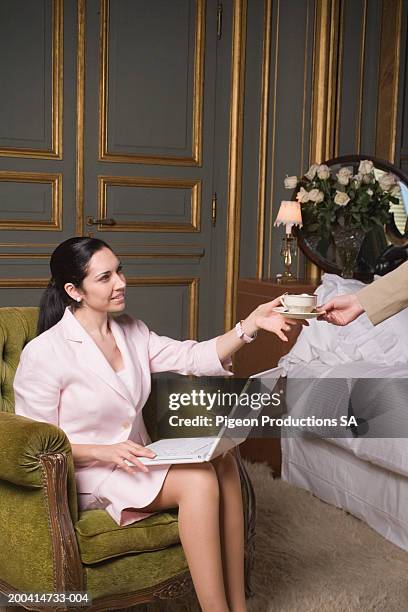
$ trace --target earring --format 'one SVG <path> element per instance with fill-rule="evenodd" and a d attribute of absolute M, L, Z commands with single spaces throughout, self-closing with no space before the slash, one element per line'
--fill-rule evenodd
<path fill-rule="evenodd" d="M 79 297 L 77 298 L 76 299 L 76 300 L 78 303 L 81 302 L 81 298 Z"/>

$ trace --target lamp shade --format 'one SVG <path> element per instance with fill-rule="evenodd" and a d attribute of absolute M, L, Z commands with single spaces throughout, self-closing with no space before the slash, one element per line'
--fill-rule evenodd
<path fill-rule="evenodd" d="M 297 225 L 301 228 L 303 224 L 302 222 L 301 207 L 299 201 L 282 201 L 279 209 L 278 214 L 274 223 L 275 226 L 278 226 L 282 224 L 286 225 L 286 233 L 289 234 L 293 225 Z"/>

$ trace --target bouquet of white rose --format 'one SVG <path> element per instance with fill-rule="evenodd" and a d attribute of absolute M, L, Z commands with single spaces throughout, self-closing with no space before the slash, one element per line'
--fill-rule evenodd
<path fill-rule="evenodd" d="M 390 205 L 399 203 L 400 190 L 396 177 L 390 173 L 379 173 L 376 178 L 373 161 L 364 160 L 359 163 L 358 170 L 355 174 L 352 167 L 342 167 L 333 173 L 327 165 L 313 164 L 300 180 L 295 176 L 286 176 L 284 183 L 286 188 L 295 190 L 296 198 L 301 203 L 303 227 L 302 231 L 310 245 L 314 245 L 315 250 L 328 253 L 340 267 L 343 277 L 353 277 L 357 258 L 364 239 L 368 232 L 372 236 L 391 221 Z"/>
<path fill-rule="evenodd" d="M 341 167 L 334 176 L 327 165 L 313 164 L 305 175 L 300 180 L 295 176 L 286 176 L 284 183 L 286 188 L 297 190 L 296 198 L 302 205 L 303 230 L 306 234 L 329 238 L 333 231 L 333 227 L 337 225 L 345 228 L 359 229 L 366 233 L 378 226 L 382 226 L 391 221 L 391 215 L 389 211 L 391 203 L 398 204 L 399 187 L 395 176 L 390 173 L 384 173 L 377 180 L 375 176 L 373 162 L 369 160 L 362 160 L 359 165 L 358 171 L 355 175 L 352 167 Z"/>

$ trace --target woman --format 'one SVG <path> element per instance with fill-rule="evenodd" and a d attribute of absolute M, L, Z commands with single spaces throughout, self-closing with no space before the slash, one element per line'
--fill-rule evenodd
<path fill-rule="evenodd" d="M 126 282 L 119 260 L 107 244 L 98 239 L 77 237 L 66 240 L 52 254 L 50 263 L 52 278 L 41 300 L 38 334 L 23 350 L 14 383 L 15 413 L 62 427 L 71 442 L 81 508 L 104 507 L 118 523 L 124 525 L 169 508 L 178 507 L 180 537 L 201 607 L 205 611 L 245 611 L 244 576 L 244 530 L 240 481 L 235 458 L 229 452 L 209 463 L 145 467 L 137 457 L 153 457 L 154 453 L 144 447 L 149 441 L 142 417 L 142 409 L 149 395 L 151 372 L 169 371 L 198 375 L 232 375 L 227 369 L 231 355 L 245 344 L 261 328 L 274 332 L 283 340 L 287 340 L 285 333 L 293 322 L 271 311 L 279 299 L 260 306 L 242 322 L 242 328 L 204 342 L 186 341 L 182 342 L 159 336 L 149 330 L 143 322 L 124 315 L 111 317 L 124 311 Z"/>

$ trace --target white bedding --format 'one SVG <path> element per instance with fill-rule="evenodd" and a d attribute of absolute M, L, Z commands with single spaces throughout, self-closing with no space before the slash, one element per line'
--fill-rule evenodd
<path fill-rule="evenodd" d="M 320 439 L 288 438 L 282 440 L 282 479 L 293 485 L 310 491 L 321 499 L 345 510 L 363 520 L 384 537 L 403 549 L 408 550 L 408 479 L 400 474 L 386 470 L 368 461 L 363 460 L 342 448 Z"/>
<path fill-rule="evenodd" d="M 287 389 L 289 412 L 294 416 L 337 417 L 347 414 L 350 396 L 358 411 L 357 416 L 367 421 L 370 438 L 354 438 L 351 432 L 344 429 L 314 428 L 313 432 L 359 457 L 401 474 L 408 476 L 408 309 L 374 327 L 365 315 L 344 327 L 335 326 L 321 321 L 311 320 L 309 327 L 304 328 L 292 350 L 280 360 L 278 365 L 284 369 L 289 380 Z M 363 285 L 360 281 L 345 279 L 332 274 L 324 274 L 316 292 L 319 305 L 336 295 L 357 291 Z M 324 379 L 330 379 L 325 387 Z M 407 379 L 399 382 L 394 379 Z"/>
<path fill-rule="evenodd" d="M 360 416 L 367 420 L 371 438 L 354 438 L 351 433 L 346 437 L 330 437 L 330 430 L 317 432 L 322 438 L 288 437 L 282 439 L 282 478 L 294 485 L 308 489 L 323 500 L 343 508 L 362 519 L 385 537 L 408 551 L 408 400 L 405 396 L 405 385 L 399 393 L 397 379 L 408 379 L 408 308 L 393 317 L 374 327 L 365 314 L 346 327 L 337 327 L 321 321 L 311 320 L 309 327 L 304 328 L 292 350 L 278 362 L 288 376 L 288 385 L 293 381 L 292 399 L 289 403 L 291 414 L 312 415 L 319 411 L 318 393 L 313 388 L 313 379 L 341 379 L 337 385 L 333 382 L 334 393 L 329 397 L 324 388 L 322 397 L 326 397 L 326 406 L 322 400 L 320 416 L 336 416 L 346 413 L 351 389 L 353 388 L 353 411 L 356 406 Z M 363 285 L 359 281 L 343 279 L 335 275 L 325 274 L 317 291 L 319 305 L 336 295 L 355 292 Z M 312 384 L 302 384 L 301 378 L 310 380 Z M 300 379 L 297 390 L 295 379 Z"/>
<path fill-rule="evenodd" d="M 305 431 L 326 439 L 331 443 L 344 448 L 356 456 L 408 477 L 408 379 L 408 370 L 406 366 L 392 368 L 359 362 L 352 364 L 345 364 L 334 373 L 330 367 L 323 372 L 309 364 L 302 368 L 296 366 L 293 376 L 288 378 L 286 394 L 287 400 L 287 412 L 293 417 L 335 418 L 339 421 L 341 416 L 347 416 L 351 397 L 353 413 L 366 421 L 366 427 L 370 437 L 354 437 L 351 431 L 343 426 L 332 427 L 326 426 L 285 429 L 283 435 L 290 436 L 298 435 Z M 296 373 L 296 369 L 303 370 Z"/>

